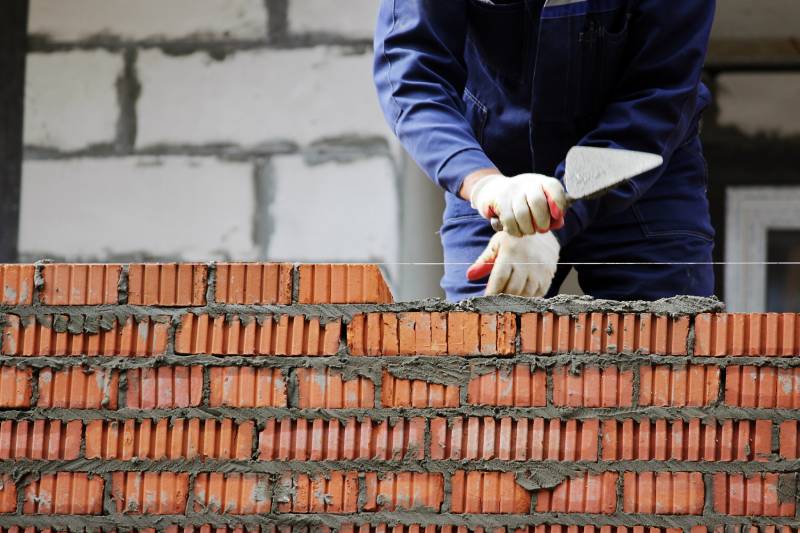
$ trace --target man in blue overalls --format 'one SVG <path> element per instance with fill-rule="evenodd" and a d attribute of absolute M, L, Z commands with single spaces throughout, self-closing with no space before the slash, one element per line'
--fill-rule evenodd
<path fill-rule="evenodd" d="M 425 172 L 445 191 L 446 205 L 441 233 L 446 265 L 442 285 L 449 300 L 500 292 L 529 296 L 555 293 L 574 263 L 584 292 L 602 298 L 648 300 L 680 294 L 707 296 L 713 294 L 713 272 L 710 263 L 714 235 L 706 196 L 707 174 L 697 123 L 711 96 L 700 80 L 715 9 L 713 0 L 382 0 L 375 40 L 375 80 L 383 110 L 396 135 Z M 628 182 L 600 198 L 573 203 L 566 212 L 562 181 L 566 152 L 574 145 L 619 148 L 661 154 L 664 166 Z M 502 220 L 506 230 L 495 235 L 488 221 L 494 215 Z M 487 285 L 488 263 L 495 265 Z"/>

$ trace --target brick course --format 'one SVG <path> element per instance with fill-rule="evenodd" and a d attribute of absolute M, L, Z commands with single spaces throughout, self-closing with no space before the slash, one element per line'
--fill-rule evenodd
<path fill-rule="evenodd" d="M 761 314 L 617 312 L 601 309 L 562 314 L 523 301 L 510 310 L 490 298 L 464 305 L 395 304 L 378 268 L 371 265 L 198 264 L 0 265 L 5 293 L 0 313 L 0 532 L 95 527 L 105 531 L 310 531 L 323 522 L 321 531 L 446 533 L 651 532 L 794 531 L 797 523 L 798 409 L 797 315 Z"/>

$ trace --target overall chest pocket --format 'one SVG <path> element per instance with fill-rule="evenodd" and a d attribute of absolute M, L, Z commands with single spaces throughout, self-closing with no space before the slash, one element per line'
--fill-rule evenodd
<path fill-rule="evenodd" d="M 486 0 L 467 0 L 469 27 L 468 38 L 477 50 L 483 63 L 495 75 L 510 81 L 519 81 L 523 76 L 528 59 L 529 23 L 526 19 L 525 0 L 513 0 L 501 3 L 493 3 Z"/>
<path fill-rule="evenodd" d="M 576 58 L 578 75 L 574 78 L 578 85 L 576 92 L 578 99 L 576 108 L 580 117 L 597 117 L 612 98 L 616 87 L 630 58 L 629 36 L 632 17 L 627 8 L 615 11 L 588 15 L 585 28 L 579 35 L 578 57 Z"/>

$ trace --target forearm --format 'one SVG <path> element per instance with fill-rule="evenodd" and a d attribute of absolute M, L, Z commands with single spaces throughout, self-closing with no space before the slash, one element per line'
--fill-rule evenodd
<path fill-rule="evenodd" d="M 500 174 L 499 170 L 495 168 L 483 168 L 475 171 L 467 175 L 464 179 L 461 187 L 459 191 L 459 196 L 466 201 L 471 201 L 471 195 L 474 185 L 484 177 L 492 175 Z"/>

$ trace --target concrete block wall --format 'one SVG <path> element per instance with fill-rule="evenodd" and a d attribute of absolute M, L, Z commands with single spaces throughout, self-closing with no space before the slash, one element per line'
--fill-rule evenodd
<path fill-rule="evenodd" d="M 372 81 L 372 33 L 378 5 L 377 0 L 142 0 L 31 0 L 24 135 L 26 152 L 23 174 L 20 246 L 23 258 L 74 260 L 269 260 L 397 261 L 400 252 L 402 196 L 399 184 L 405 163 L 380 112 Z"/>
<path fill-rule="evenodd" d="M 650 303 L 624 303 L 561 297 L 550 301 L 496 297 L 449 305 L 438 301 L 395 303 L 379 269 L 371 265 L 299 265 L 273 263 L 63 264 L 0 265 L 0 526 L 1 530 L 274 531 L 517 532 L 791 532 L 797 527 L 800 390 L 800 314 L 726 314 L 715 299 L 679 298 Z"/>

